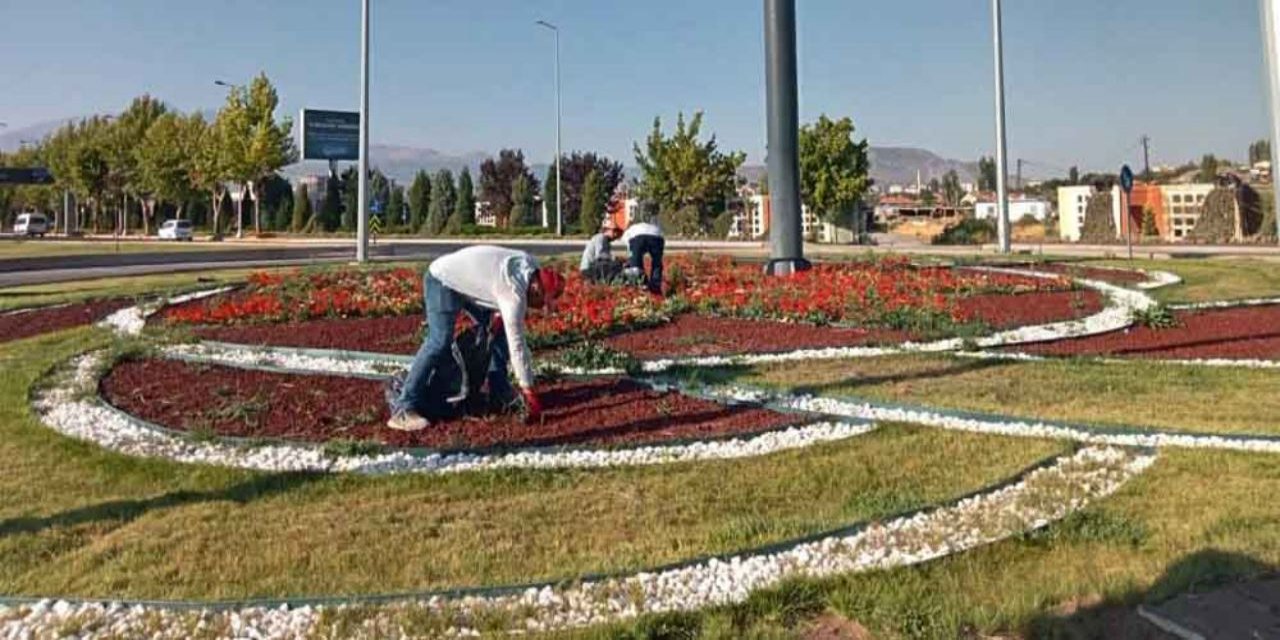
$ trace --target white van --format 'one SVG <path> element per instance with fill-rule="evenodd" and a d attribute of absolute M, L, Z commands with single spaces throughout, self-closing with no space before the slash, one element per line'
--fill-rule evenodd
<path fill-rule="evenodd" d="M 17 218 L 14 225 L 14 233 L 17 235 L 43 237 L 49 230 L 49 223 L 47 217 L 41 213 L 22 213 Z"/>
<path fill-rule="evenodd" d="M 193 226 L 190 220 L 184 219 L 172 219 L 164 221 L 158 231 L 158 238 L 163 239 L 182 241 L 191 241 L 193 238 Z"/>

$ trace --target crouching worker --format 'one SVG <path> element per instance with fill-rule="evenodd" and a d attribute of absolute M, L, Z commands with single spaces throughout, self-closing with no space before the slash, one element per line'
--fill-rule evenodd
<path fill-rule="evenodd" d="M 628 226 L 621 239 L 629 248 L 629 263 L 628 270 L 637 277 L 645 280 L 649 291 L 655 294 L 662 294 L 663 272 L 663 257 L 665 241 L 661 228 L 656 224 L 649 222 L 637 222 Z M 650 269 L 647 279 L 643 279 L 644 259 L 646 255 L 650 258 Z"/>
<path fill-rule="evenodd" d="M 392 416 L 386 426 L 403 431 L 417 431 L 429 426 L 428 416 L 434 416 L 447 399 L 443 395 L 458 381 L 433 379 L 439 376 L 459 376 L 460 370 L 452 365 L 455 324 L 459 313 L 465 312 L 475 320 L 478 332 L 487 330 L 495 310 L 500 315 L 502 332 L 479 344 L 488 344 L 489 358 L 486 380 L 491 398 L 514 396 L 507 380 L 508 359 L 520 387 L 529 419 L 538 419 L 543 408 L 535 391 L 531 355 L 525 340 L 525 318 L 527 308 L 551 307 L 564 288 L 563 278 L 553 270 L 540 268 L 535 259 L 525 252 L 493 246 L 480 245 L 462 249 L 434 260 L 424 275 L 424 299 L 428 326 L 426 339 L 414 358 L 399 394 L 392 403 Z"/>
<path fill-rule="evenodd" d="M 580 271 L 584 281 L 588 282 L 603 283 L 611 282 L 621 275 L 623 268 L 622 264 L 614 260 L 611 250 L 611 242 L 621 237 L 622 233 L 612 219 L 605 219 L 600 231 L 589 240 L 584 250 L 580 263 Z"/>

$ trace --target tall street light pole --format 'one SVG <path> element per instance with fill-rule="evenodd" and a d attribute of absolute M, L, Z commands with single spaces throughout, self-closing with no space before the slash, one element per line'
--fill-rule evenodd
<path fill-rule="evenodd" d="M 362 0 L 361 75 L 360 104 L 360 124 L 359 141 L 360 147 L 358 167 L 358 197 L 357 246 L 356 261 L 362 264 L 368 261 L 368 197 L 369 119 L 368 99 L 369 87 L 369 27 L 370 0 Z"/>
<path fill-rule="evenodd" d="M 1266 62 L 1267 80 L 1270 114 L 1272 158 L 1280 151 L 1280 3 L 1276 0 L 1261 0 L 1261 22 Z M 1280 206 L 1280 169 L 1272 159 L 1272 169 L 1273 191 L 1277 206 Z M 1280 238 L 1280 216 L 1277 216 L 1277 234 Z"/>
<path fill-rule="evenodd" d="M 800 195 L 799 161 L 796 0 L 763 0 L 766 61 L 767 153 L 770 199 L 769 233 L 771 250 L 766 272 L 775 275 L 785 275 L 810 268 L 803 255 L 802 220 L 803 211 Z"/>
<path fill-rule="evenodd" d="M 996 149 L 997 173 L 997 217 L 999 250 L 1003 255 L 1011 252 L 1009 210 L 1007 183 L 1008 168 L 1007 157 L 1007 145 L 1005 121 L 1004 71 L 1002 41 L 1002 19 L 1001 0 L 992 0 L 995 74 L 995 97 L 997 145 Z"/>
<path fill-rule="evenodd" d="M 537 20 L 536 24 L 552 31 L 555 36 L 555 74 L 556 136 L 556 157 L 555 161 L 556 175 L 556 236 L 563 236 L 562 195 L 561 156 L 562 158 L 561 143 L 562 120 L 561 115 L 561 83 L 560 60 L 560 32 L 557 26 L 543 20 Z"/>

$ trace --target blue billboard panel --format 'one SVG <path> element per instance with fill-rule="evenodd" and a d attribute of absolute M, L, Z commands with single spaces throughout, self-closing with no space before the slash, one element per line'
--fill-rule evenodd
<path fill-rule="evenodd" d="M 359 160 L 359 139 L 360 117 L 358 112 L 349 112 L 303 109 L 301 115 L 301 157 L 305 160 Z"/>

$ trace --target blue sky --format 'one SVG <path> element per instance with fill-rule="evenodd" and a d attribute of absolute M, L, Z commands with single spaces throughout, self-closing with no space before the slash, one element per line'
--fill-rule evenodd
<path fill-rule="evenodd" d="M 597 149 L 631 163 L 631 143 L 646 134 L 654 116 L 701 109 L 724 146 L 747 151 L 753 162 L 763 158 L 764 128 L 762 15 L 760 0 L 373 0 L 372 140 L 432 148 L 452 153 L 520 146 L 541 163 L 553 152 L 552 34 L 533 25 L 539 17 L 558 23 L 563 29 L 565 148 Z M 1207 151 L 1242 159 L 1249 142 L 1266 134 L 1266 109 L 1257 0 L 1010 0 L 1004 4 L 1011 157 L 1040 162 L 1039 171 L 1076 164 L 1101 169 L 1141 160 L 1136 141 L 1143 132 L 1152 135 L 1153 162 L 1181 162 Z M 184 110 L 217 107 L 223 96 L 212 80 L 243 81 L 263 69 L 278 85 L 288 114 L 302 107 L 355 109 L 358 100 L 359 2 L 355 0 L 79 0 L 1 1 L 0 120 L 14 128 L 45 120 L 120 109 L 136 94 L 147 91 Z M 799 0 L 802 116 L 849 115 L 874 145 L 922 146 L 949 157 L 972 159 L 993 149 L 990 3 L 986 0 Z"/>

